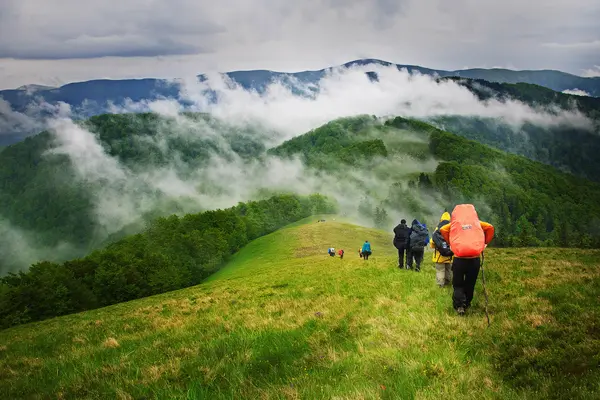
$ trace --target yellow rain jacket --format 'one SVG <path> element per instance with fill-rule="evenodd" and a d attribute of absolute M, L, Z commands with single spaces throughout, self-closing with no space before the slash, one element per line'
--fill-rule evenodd
<path fill-rule="evenodd" d="M 439 253 L 435 247 L 435 245 L 432 238 L 430 238 L 430 242 L 429 243 L 430 247 L 434 249 L 432 260 L 435 263 L 451 263 L 452 261 L 452 256 L 448 257 L 443 256 Z M 444 212 L 440 218 L 440 222 L 444 220 L 449 221 L 451 220 L 451 216 L 448 212 Z M 436 226 L 436 230 L 438 229 Z"/>

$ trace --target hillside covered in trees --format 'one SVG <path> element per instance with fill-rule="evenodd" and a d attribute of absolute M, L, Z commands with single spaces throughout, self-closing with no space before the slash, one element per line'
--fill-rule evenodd
<path fill-rule="evenodd" d="M 451 210 L 456 203 L 471 202 L 479 208 L 481 217 L 495 224 L 497 229 L 495 246 L 539 246 L 600 247 L 600 184 L 562 172 L 550 166 L 498 150 L 437 128 L 423 122 L 398 117 L 382 122 L 373 117 L 364 116 L 335 121 L 269 150 L 270 154 L 288 158 L 299 156 L 313 168 L 329 168 L 341 179 L 353 179 L 359 189 L 362 181 L 352 177 L 351 171 L 360 168 L 367 173 L 361 177 L 368 180 L 381 179 L 388 187 L 369 194 L 360 208 L 364 215 L 375 220 L 380 225 L 386 225 L 381 219 L 395 211 L 417 215 L 435 225 L 443 208 Z M 426 160 L 438 160 L 437 165 L 429 171 L 406 171 L 408 165 L 427 167 Z"/>
<path fill-rule="evenodd" d="M 14 230 L 23 231 L 22 238 L 34 248 L 51 248 L 67 243 L 66 247 L 56 251 L 48 250 L 43 255 L 63 259 L 83 255 L 106 242 L 140 230 L 144 224 L 157 216 L 196 211 L 203 208 L 199 202 L 172 196 L 168 188 L 158 190 L 152 183 L 158 179 L 149 174 L 154 171 L 171 174 L 181 180 L 188 179 L 205 165 L 211 157 L 254 159 L 264 152 L 264 136 L 270 132 L 248 126 L 242 129 L 215 119 L 204 114 L 185 114 L 172 118 L 149 114 L 101 115 L 79 123 L 72 128 L 79 126 L 91 132 L 102 147 L 96 150 L 93 143 L 84 143 L 85 135 L 78 131 L 72 132 L 69 137 L 60 137 L 47 131 L 5 148 L 0 154 L 0 223 L 7 223 Z M 99 222 L 95 203 L 116 194 L 123 197 L 129 194 L 140 206 L 142 217 L 121 228 Z M 0 271 L 22 268 L 20 249 L 5 241 L 0 246 L 1 252 L 6 255 L 0 262 Z M 85 168 L 86 176 L 81 176 L 80 168 Z M 81 157 L 76 166 L 73 157 Z M 119 206 L 119 199 L 114 199 L 115 207 Z"/>
<path fill-rule="evenodd" d="M 541 86 L 524 83 L 510 84 L 458 78 L 444 78 L 458 83 L 471 91 L 482 101 L 498 100 L 502 101 L 517 100 L 534 108 L 547 110 L 550 114 L 547 119 L 561 111 L 580 111 L 580 117 L 571 116 L 580 124 L 563 123 L 546 126 L 529 122 L 520 125 L 516 125 L 493 118 L 478 116 L 469 117 L 461 116 L 428 117 L 427 121 L 442 129 L 485 144 L 544 163 L 591 180 L 600 181 L 600 158 L 596 156 L 600 151 L 600 98 L 565 94 Z"/>
<path fill-rule="evenodd" d="M 222 265 L 232 255 L 249 242 L 286 225 L 314 214 L 336 212 L 336 204 L 329 199 L 319 195 L 304 197 L 289 195 L 281 195 L 266 200 L 241 203 L 229 209 L 190 214 L 180 217 L 173 215 L 156 219 L 142 232 L 122 239 L 81 259 L 75 259 L 62 263 L 42 262 L 34 264 L 28 271 L 8 275 L 0 279 L 0 328 L 96 308 L 198 284 Z"/>

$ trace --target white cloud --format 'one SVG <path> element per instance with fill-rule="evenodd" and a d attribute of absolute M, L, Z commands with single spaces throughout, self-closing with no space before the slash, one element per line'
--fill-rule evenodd
<path fill-rule="evenodd" d="M 589 96 L 591 95 L 587 92 L 586 91 L 575 88 L 576 89 L 569 89 L 562 91 L 562 93 L 574 95 L 583 96 Z"/>
<path fill-rule="evenodd" d="M 437 82 L 429 76 L 407 74 L 392 67 L 365 66 L 333 71 L 320 82 L 318 93 L 311 97 L 294 96 L 290 89 L 278 83 L 272 84 L 263 95 L 247 91 L 229 82 L 219 75 L 210 75 L 207 81 L 200 83 L 195 78 L 182 82 L 182 95 L 186 100 L 194 102 L 196 110 L 206 112 L 233 125 L 263 127 L 265 144 L 272 146 L 340 117 L 365 114 L 381 116 L 402 115 L 422 118 L 444 115 L 480 116 L 500 119 L 515 126 L 528 122 L 540 125 L 567 124 L 590 128 L 590 121 L 576 112 L 537 110 L 516 101 L 501 102 L 494 100 L 482 103 L 467 89 L 451 81 Z M 52 151 L 69 155 L 76 170 L 83 180 L 100 184 L 97 207 L 99 218 L 107 229 L 121 228 L 154 206 L 154 199 L 150 196 L 136 194 L 158 192 L 173 198 L 185 198 L 201 208 L 223 207 L 248 199 L 257 188 L 264 187 L 308 192 L 327 189 L 332 184 L 331 180 L 322 181 L 307 173 L 298 162 L 284 162 L 269 159 L 265 166 L 261 162 L 247 163 L 234 154 L 222 139 L 219 144 L 226 155 L 212 158 L 205 168 L 194 172 L 191 177 L 181 178 L 184 167 L 176 159 L 164 167 L 134 172 L 106 154 L 94 136 L 69 120 L 62 118 L 52 124 L 57 140 L 58 147 Z M 204 122 L 193 121 L 177 113 L 181 109 L 176 101 L 167 99 L 154 102 L 132 103 L 117 111 L 136 110 L 145 107 L 175 119 L 178 129 L 165 129 L 163 134 L 152 140 L 166 151 L 165 135 L 183 135 L 193 140 L 207 137 L 218 138 L 220 134 Z M 209 89 L 215 91 L 219 99 L 219 103 L 209 103 L 202 93 Z M 369 70 L 377 71 L 379 82 L 371 82 L 364 73 Z M 212 188 L 210 193 L 199 192 L 198 185 Z"/>
<path fill-rule="evenodd" d="M 70 255 L 83 253 L 82 249 L 77 249 L 67 242 L 62 242 L 56 246 L 41 247 L 35 245 L 35 240 L 32 239 L 31 233 L 14 226 L 0 216 L 0 237 L 2 237 L 2 241 L 0 241 L 0 252 L 2 255 L 2 260 L 0 260 L 0 277 L 10 272 L 16 273 L 24 267 L 41 260 L 54 261 L 58 261 L 66 254 Z"/>
<path fill-rule="evenodd" d="M 496 100 L 481 103 L 471 91 L 451 81 L 437 82 L 429 76 L 416 74 L 412 75 L 404 70 L 399 71 L 394 67 L 370 65 L 343 69 L 333 69 L 319 84 L 319 93 L 312 98 L 294 96 L 289 89 L 280 84 L 273 84 L 264 95 L 246 91 L 238 86 L 230 86 L 216 75 L 212 75 L 203 84 L 187 79 L 182 85 L 186 99 L 195 101 L 198 111 L 207 111 L 221 118 L 232 121 L 255 121 L 285 134 L 284 138 L 292 137 L 336 118 L 350 115 L 371 114 L 380 116 L 393 115 L 404 115 L 420 118 L 448 115 L 475 116 L 499 118 L 516 127 L 528 122 L 545 126 L 564 123 L 582 128 L 592 128 L 591 122 L 578 111 L 548 110 L 538 110 L 516 101 L 501 102 Z M 219 98 L 219 104 L 209 104 L 200 94 L 207 89 L 215 90 Z M 368 71 L 375 71 L 380 79 L 372 83 L 364 73 Z"/>
<path fill-rule="evenodd" d="M 587 77 L 600 77 L 600 65 L 596 65 L 592 68 L 591 68 L 584 70 L 582 76 Z"/>

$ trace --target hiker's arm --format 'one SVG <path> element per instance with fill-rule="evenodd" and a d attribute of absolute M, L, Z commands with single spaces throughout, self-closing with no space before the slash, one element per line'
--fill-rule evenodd
<path fill-rule="evenodd" d="M 485 243 L 486 245 L 491 242 L 494 236 L 495 230 L 494 226 L 486 222 L 480 221 L 480 224 L 484 232 L 485 238 Z"/>
<path fill-rule="evenodd" d="M 447 224 L 443 226 L 439 229 L 439 230 L 443 237 L 447 243 L 450 243 L 449 232 L 450 234 L 450 228 L 451 224 Z"/>

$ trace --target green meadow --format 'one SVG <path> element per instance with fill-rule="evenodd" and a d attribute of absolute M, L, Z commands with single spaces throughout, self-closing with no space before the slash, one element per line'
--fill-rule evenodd
<path fill-rule="evenodd" d="M 420 273 L 399 269 L 391 232 L 360 227 L 330 215 L 325 222 L 317 222 L 321 217 L 311 217 L 253 241 L 232 257 L 228 264 L 200 285 L 112 306 L 15 327 L 0 331 L 0 391 L 3 399 L 491 399 L 596 399 L 600 397 L 600 250 L 537 248 L 487 249 L 484 266 L 492 326 L 487 325 L 480 274 L 473 306 L 463 318 L 456 315 L 451 305 L 451 288 L 438 289 L 429 250 Z M 373 254 L 367 262 L 356 253 L 365 240 L 372 242 Z M 329 246 L 347 251 L 343 259 L 326 255 Z"/>

